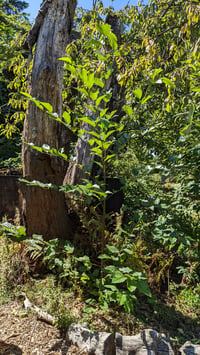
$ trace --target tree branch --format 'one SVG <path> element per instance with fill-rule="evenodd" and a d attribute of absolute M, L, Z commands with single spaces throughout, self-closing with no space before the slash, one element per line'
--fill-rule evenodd
<path fill-rule="evenodd" d="M 45 16 L 50 4 L 51 4 L 52 0 L 44 0 L 41 6 L 33 24 L 31 29 L 28 34 L 27 38 L 23 45 L 23 48 L 26 49 L 32 50 L 33 47 L 37 40 L 39 33 L 41 27 Z"/>

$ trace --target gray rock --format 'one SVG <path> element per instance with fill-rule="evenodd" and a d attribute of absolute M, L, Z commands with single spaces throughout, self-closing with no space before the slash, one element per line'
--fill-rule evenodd
<path fill-rule="evenodd" d="M 139 334 L 134 336 L 123 336 L 116 332 L 116 355 L 173 355 L 174 353 L 172 346 L 172 341 L 163 334 L 158 333 L 154 330 L 146 329 Z"/>
<path fill-rule="evenodd" d="M 187 341 L 179 350 L 181 355 L 200 355 L 200 345 L 195 345 L 193 344 L 189 341 Z"/>
<path fill-rule="evenodd" d="M 92 331 L 88 329 L 88 325 L 84 323 L 80 324 L 82 323 L 74 324 L 75 323 L 71 324 L 68 330 L 67 335 L 68 338 L 72 343 L 77 345 L 80 349 L 92 354 L 99 355 L 114 355 L 116 354 L 115 349 L 115 341 L 114 334 L 103 332 L 100 333 Z"/>

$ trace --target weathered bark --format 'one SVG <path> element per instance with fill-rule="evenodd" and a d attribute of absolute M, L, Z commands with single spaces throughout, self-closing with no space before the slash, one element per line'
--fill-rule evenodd
<path fill-rule="evenodd" d="M 89 132 L 94 128 L 89 124 L 85 122 L 82 122 L 81 127 L 81 129 L 86 131 L 82 137 L 82 139 L 78 138 L 77 142 L 74 149 L 74 154 L 73 154 L 76 160 L 75 161 L 70 163 L 68 167 L 67 172 L 64 179 L 63 184 L 73 184 L 71 185 L 81 184 L 83 179 L 88 179 L 90 178 L 90 174 L 93 164 L 94 159 L 94 155 L 92 154 L 91 153 L 91 148 L 88 142 L 88 140 L 92 137 Z M 89 116 L 93 115 L 94 117 L 94 112 L 90 112 L 88 109 L 85 116 Z"/>
<path fill-rule="evenodd" d="M 89 131 L 94 128 L 86 122 L 82 122 L 81 126 L 81 130 L 88 131 L 84 135 L 84 139 L 78 138 L 77 142 L 74 149 L 74 153 L 75 161 L 70 163 L 66 174 L 63 182 L 64 184 L 68 183 L 74 185 L 82 183 L 83 179 L 89 178 L 92 170 L 94 159 L 94 154 L 91 154 L 91 148 L 88 141 L 91 137 Z M 113 93 L 112 98 L 109 104 L 109 110 L 111 111 L 117 108 L 118 104 L 116 100 L 118 96 L 118 86 L 115 73 L 113 73 L 109 79 L 105 83 L 105 87 L 107 91 L 111 88 Z M 110 24 L 111 28 L 113 32 L 116 36 L 119 44 L 121 39 L 121 23 L 120 18 L 116 16 L 108 15 L 106 19 L 106 23 Z M 95 117 L 95 112 L 87 110 L 85 113 L 86 116 L 90 116 Z M 107 47 L 104 51 L 109 51 L 111 47 Z"/>
<path fill-rule="evenodd" d="M 69 42 L 69 38 L 71 30 L 76 3 L 76 0 L 45 0 L 43 4 L 28 37 L 28 45 L 30 49 L 36 41 L 31 83 L 31 95 L 41 101 L 50 103 L 57 114 L 62 118 L 62 98 L 63 76 L 63 63 L 57 59 L 64 55 L 66 46 Z M 70 134 L 64 126 L 48 117 L 46 113 L 42 111 L 34 104 L 30 102 L 28 106 L 26 119 L 24 124 L 23 141 L 23 176 L 30 181 L 37 180 L 46 183 L 52 183 L 57 185 L 61 185 L 67 168 L 67 163 L 55 157 L 40 153 L 30 148 L 26 143 L 32 143 L 37 146 L 41 146 L 45 144 L 57 149 L 63 148 L 66 154 L 68 151 L 70 139 Z M 47 238 L 56 237 L 69 237 L 70 227 L 70 222 L 66 212 L 64 195 L 60 192 L 33 187 L 26 186 L 23 190 L 25 223 L 29 237 L 34 233 L 41 234 Z"/>

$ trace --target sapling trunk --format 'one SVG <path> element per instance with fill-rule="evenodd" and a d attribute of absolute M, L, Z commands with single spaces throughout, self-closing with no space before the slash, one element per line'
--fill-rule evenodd
<path fill-rule="evenodd" d="M 104 196 L 103 203 L 102 220 L 101 238 L 101 254 L 105 253 L 104 252 L 105 246 L 105 238 L 106 220 L 106 199 Z M 106 192 L 106 160 L 105 162 L 106 156 L 106 152 L 102 147 L 102 157 L 103 175 L 103 192 Z M 101 259 L 101 276 L 102 276 L 104 265 L 104 261 L 105 260 Z"/>

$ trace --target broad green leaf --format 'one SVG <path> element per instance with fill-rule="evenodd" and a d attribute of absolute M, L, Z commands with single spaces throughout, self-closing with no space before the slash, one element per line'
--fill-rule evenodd
<path fill-rule="evenodd" d="M 122 283 L 127 280 L 127 278 L 124 274 L 123 276 L 123 273 L 117 270 L 117 271 L 114 272 L 111 278 L 112 282 L 112 283 L 116 284 L 117 283 Z"/>
<path fill-rule="evenodd" d="M 45 109 L 51 113 L 53 112 L 53 108 L 52 105 L 46 102 L 40 102 Z"/>
<path fill-rule="evenodd" d="M 65 66 L 65 68 L 69 71 L 76 77 L 78 77 L 78 75 L 77 68 L 75 66 L 71 65 L 68 63 L 66 63 Z"/>
<path fill-rule="evenodd" d="M 114 254 L 119 253 L 119 249 L 117 247 L 109 245 L 106 245 L 106 247 L 110 253 L 116 253 Z"/>
<path fill-rule="evenodd" d="M 94 83 L 98 86 L 102 88 L 104 88 L 104 82 L 99 78 L 94 78 Z"/>
<path fill-rule="evenodd" d="M 133 108 L 130 106 L 126 106 L 126 104 L 123 108 L 129 117 L 130 116 L 133 114 Z"/>
<path fill-rule="evenodd" d="M 131 268 L 127 267 L 120 267 L 119 270 L 124 273 L 129 273 L 133 271 Z"/>
<path fill-rule="evenodd" d="M 82 88 L 76 88 L 76 90 L 82 93 L 87 96 L 89 96 L 89 94 L 86 89 Z"/>
<path fill-rule="evenodd" d="M 85 307 L 83 310 L 84 313 L 89 314 L 96 311 L 97 309 L 94 307 Z"/>
<path fill-rule="evenodd" d="M 134 90 L 134 95 L 139 99 L 141 99 L 143 92 L 142 94 L 142 89 L 140 88 L 136 88 L 138 89 Z"/>
<path fill-rule="evenodd" d="M 89 93 L 90 98 L 94 101 L 97 99 L 99 92 L 99 90 L 95 91 L 97 92 L 90 92 L 90 95 Z"/>
<path fill-rule="evenodd" d="M 97 147 L 95 147 L 90 150 L 92 151 L 100 157 L 102 157 L 103 153 L 101 149 Z"/>
<path fill-rule="evenodd" d="M 145 281 L 146 280 L 138 280 L 137 285 L 138 290 L 142 293 L 148 297 L 151 297 L 152 296 L 151 291 L 148 285 Z"/>
<path fill-rule="evenodd" d="M 66 111 L 63 112 L 63 117 L 65 121 L 67 124 L 71 124 L 71 118 L 70 114 Z"/>
<path fill-rule="evenodd" d="M 117 39 L 116 35 L 112 32 L 111 26 L 108 24 L 96 24 L 96 26 L 97 30 L 107 38 L 111 47 L 113 50 L 117 50 L 118 45 L 117 43 Z"/>
<path fill-rule="evenodd" d="M 131 292 L 132 293 L 136 291 L 137 288 L 136 283 L 134 280 L 128 279 L 127 280 L 127 287 L 130 293 Z"/>
<path fill-rule="evenodd" d="M 116 267 L 114 265 L 111 265 L 104 267 L 104 271 L 111 273 L 114 273 L 116 271 Z M 100 256 L 99 257 L 100 259 Z"/>
<path fill-rule="evenodd" d="M 86 116 L 87 117 L 83 117 L 79 118 L 79 120 L 87 123 L 93 127 L 96 127 L 96 125 L 95 121 L 90 118 Z"/>
<path fill-rule="evenodd" d="M 133 253 L 133 251 L 131 249 L 125 248 L 124 247 L 123 252 L 125 252 L 127 254 L 132 255 Z"/>

